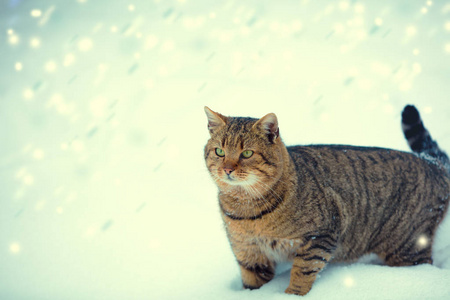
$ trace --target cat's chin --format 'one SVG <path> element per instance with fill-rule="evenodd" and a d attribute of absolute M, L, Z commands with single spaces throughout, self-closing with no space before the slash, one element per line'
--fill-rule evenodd
<path fill-rule="evenodd" d="M 248 198 L 249 194 L 249 190 L 254 189 L 248 186 L 248 185 L 236 182 L 231 184 L 223 182 L 219 185 L 219 190 L 220 188 L 221 192 L 229 195 L 233 197 L 234 198 L 241 199 Z"/>
<path fill-rule="evenodd" d="M 232 179 L 225 178 L 227 179 L 223 179 L 223 181 L 226 185 L 235 186 L 239 186 L 243 187 L 246 186 L 250 186 L 250 185 L 247 181 Z"/>

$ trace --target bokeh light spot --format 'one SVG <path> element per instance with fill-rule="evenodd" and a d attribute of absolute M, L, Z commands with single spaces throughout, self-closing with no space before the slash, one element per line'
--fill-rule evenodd
<path fill-rule="evenodd" d="M 419 248 L 424 248 L 428 246 L 429 244 L 429 238 L 427 236 L 423 235 L 421 235 L 417 240 L 417 246 L 421 247 Z"/>
<path fill-rule="evenodd" d="M 350 287 L 354 286 L 355 282 L 353 278 L 349 276 L 348 276 L 346 277 L 345 277 L 343 282 L 346 287 Z"/>
<path fill-rule="evenodd" d="M 375 19 L 374 22 L 376 26 L 381 26 L 383 24 L 383 20 L 382 19 L 378 17 L 378 18 Z"/>
<path fill-rule="evenodd" d="M 450 43 L 446 43 L 444 47 L 445 52 L 450 53 Z"/>
<path fill-rule="evenodd" d="M 27 185 L 33 185 L 35 181 L 33 176 L 31 174 L 27 174 L 23 179 L 24 184 Z"/>
<path fill-rule="evenodd" d="M 51 60 L 51 61 L 46 62 L 44 66 L 44 68 L 47 72 L 52 73 L 56 71 L 57 69 L 57 65 L 55 61 Z"/>
<path fill-rule="evenodd" d="M 33 38 L 31 38 L 30 41 L 30 46 L 33 48 L 39 48 L 41 45 L 41 40 L 39 38 L 35 37 Z"/>
<path fill-rule="evenodd" d="M 71 65 L 75 62 L 75 56 L 71 53 L 69 53 L 65 55 L 63 63 L 63 66 L 67 67 Z"/>
<path fill-rule="evenodd" d="M 41 149 L 36 149 L 34 150 L 32 155 L 34 159 L 39 160 L 43 159 L 45 155 L 44 154 L 43 150 Z"/>
<path fill-rule="evenodd" d="M 34 97 L 34 93 L 32 89 L 28 88 L 26 88 L 23 92 L 23 97 L 27 100 L 29 100 L 33 98 Z"/>
<path fill-rule="evenodd" d="M 33 9 L 32 11 L 31 9 L 30 15 L 33 17 L 37 18 L 41 16 L 42 15 L 42 11 L 38 9 Z"/>
<path fill-rule="evenodd" d="M 417 29 L 416 27 L 411 25 L 412 26 L 408 26 L 406 29 L 406 35 L 409 37 L 415 36 L 417 33 Z"/>
<path fill-rule="evenodd" d="M 15 45 L 19 43 L 20 39 L 19 38 L 16 34 L 10 34 L 8 40 L 11 45 Z"/>
<path fill-rule="evenodd" d="M 86 52 L 91 50 L 93 46 L 93 41 L 89 38 L 82 38 L 78 43 L 78 49 L 82 52 Z"/>
<path fill-rule="evenodd" d="M 339 6 L 338 4 L 340 10 L 344 11 L 348 10 L 349 6 L 350 8 L 350 3 L 347 1 L 343 1 L 339 2 Z"/>
<path fill-rule="evenodd" d="M 9 251 L 13 254 L 18 254 L 21 250 L 21 245 L 16 242 L 12 243 L 11 243 L 9 247 Z"/>
<path fill-rule="evenodd" d="M 16 62 L 14 68 L 15 66 L 15 70 L 17 71 L 21 71 L 23 68 L 23 66 L 21 62 Z"/>
<path fill-rule="evenodd" d="M 445 22 L 444 27 L 445 30 L 450 31 L 450 21 L 446 21 L 448 22 Z"/>
<path fill-rule="evenodd" d="M 365 8 L 364 5 L 363 5 L 359 3 L 357 4 L 356 4 L 354 8 L 355 12 L 356 13 L 360 14 L 365 12 Z"/>

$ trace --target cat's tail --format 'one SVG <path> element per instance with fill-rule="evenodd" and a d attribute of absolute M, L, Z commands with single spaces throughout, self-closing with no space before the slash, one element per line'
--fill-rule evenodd
<path fill-rule="evenodd" d="M 429 158 L 438 160 L 442 164 L 450 175 L 450 162 L 449 158 L 445 152 L 439 148 L 437 142 L 433 140 L 429 132 L 424 126 L 418 111 L 413 105 L 407 105 L 402 112 L 402 127 L 404 135 L 412 151 Z"/>

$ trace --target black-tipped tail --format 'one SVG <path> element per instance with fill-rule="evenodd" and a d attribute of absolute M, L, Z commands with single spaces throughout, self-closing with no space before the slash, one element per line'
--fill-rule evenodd
<path fill-rule="evenodd" d="M 407 105 L 404 109 L 402 113 L 402 127 L 404 135 L 407 140 L 410 147 L 413 152 L 420 154 L 424 154 L 436 159 L 440 161 L 444 166 L 448 171 L 450 167 L 450 162 L 448 157 L 446 153 L 439 148 L 437 142 L 433 140 L 427 129 L 424 126 L 419 113 L 417 109 L 412 105 Z"/>

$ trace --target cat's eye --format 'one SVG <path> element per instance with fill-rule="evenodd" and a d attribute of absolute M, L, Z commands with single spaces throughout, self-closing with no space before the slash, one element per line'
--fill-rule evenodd
<path fill-rule="evenodd" d="M 225 154 L 224 150 L 220 148 L 217 148 L 216 147 L 215 152 L 217 156 L 221 157 L 225 156 Z"/>
<path fill-rule="evenodd" d="M 253 155 L 253 151 L 249 150 L 244 151 L 242 152 L 242 156 L 245 158 L 249 158 Z"/>

